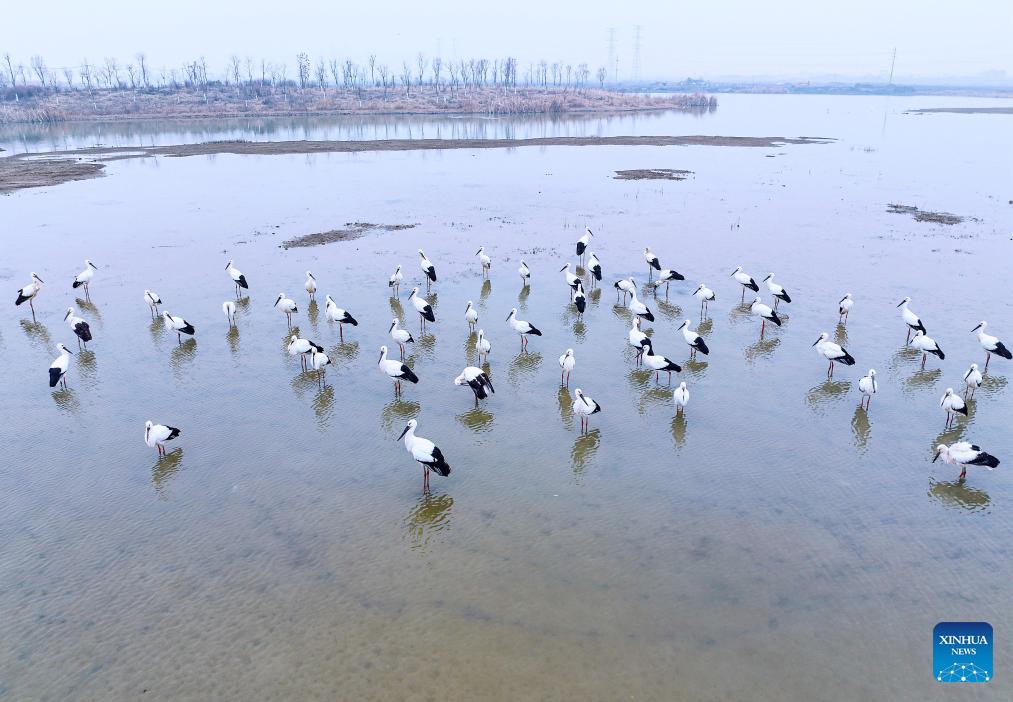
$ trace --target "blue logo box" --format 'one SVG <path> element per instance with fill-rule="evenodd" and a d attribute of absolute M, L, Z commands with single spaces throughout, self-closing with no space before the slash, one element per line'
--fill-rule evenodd
<path fill-rule="evenodd" d="M 993 676 L 993 630 L 991 625 L 985 622 L 939 622 L 933 630 L 933 677 L 940 683 L 980 683 L 989 682 Z"/>

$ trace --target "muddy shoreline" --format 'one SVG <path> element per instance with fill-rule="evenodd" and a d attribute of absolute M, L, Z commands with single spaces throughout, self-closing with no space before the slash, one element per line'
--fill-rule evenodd
<path fill-rule="evenodd" d="M 71 150 L 21 154 L 0 159 L 0 193 L 101 176 L 104 162 L 156 156 L 179 157 L 224 154 L 247 155 L 290 155 L 324 153 L 353 153 L 387 151 L 409 151 L 512 148 L 538 146 L 720 146 L 764 148 L 832 143 L 832 139 L 820 137 L 746 137 L 689 135 L 684 136 L 549 137 L 520 139 L 405 139 L 349 141 L 284 141 L 270 142 L 226 141 L 160 146 L 95 147 Z"/>

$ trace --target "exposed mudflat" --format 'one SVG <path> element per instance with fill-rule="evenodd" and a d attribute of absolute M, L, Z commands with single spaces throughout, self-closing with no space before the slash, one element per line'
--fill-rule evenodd
<path fill-rule="evenodd" d="M 255 142 L 242 140 L 145 147 L 100 147 L 48 152 L 52 156 L 63 156 L 86 160 L 40 160 L 30 153 L 0 159 L 0 192 L 51 185 L 100 175 L 102 162 L 159 156 L 179 157 L 221 154 L 254 155 L 292 155 L 296 154 L 469 149 L 497 149 L 530 146 L 702 146 L 769 147 L 831 143 L 834 139 L 813 137 L 746 137 L 690 135 L 678 136 L 550 137 L 515 139 L 422 139 L 291 141 Z"/>
<path fill-rule="evenodd" d="M 416 224 L 381 224 L 357 222 L 345 223 L 345 228 L 315 233 L 297 237 L 280 243 L 280 247 L 284 249 L 308 247 L 353 240 L 359 238 L 369 231 L 397 231 L 411 229 L 417 226 Z"/>
<path fill-rule="evenodd" d="M 71 158 L 59 159 L 30 159 L 0 158 L 0 194 L 28 188 L 50 186 L 72 181 L 94 178 L 103 175 L 104 164 L 91 161 L 83 161 Z"/>
<path fill-rule="evenodd" d="M 899 214 L 907 214 L 912 216 L 916 221 L 923 222 L 931 222 L 949 225 L 958 224 L 965 221 L 965 217 L 944 212 L 934 212 L 922 210 L 918 207 L 892 203 L 887 206 L 887 212 Z"/>
<path fill-rule="evenodd" d="M 906 114 L 920 114 L 943 113 L 966 114 L 1013 114 L 1013 107 L 941 107 L 939 108 L 927 108 L 908 110 Z"/>
<path fill-rule="evenodd" d="M 659 168 L 652 169 L 642 169 L 618 170 L 612 179 L 625 180 L 670 180 L 679 181 L 684 180 L 690 175 L 692 175 L 692 171 L 686 170 Z"/>

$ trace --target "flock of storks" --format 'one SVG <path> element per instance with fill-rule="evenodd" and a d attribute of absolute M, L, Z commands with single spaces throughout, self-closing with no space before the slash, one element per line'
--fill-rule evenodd
<path fill-rule="evenodd" d="M 629 345 L 636 350 L 636 363 L 654 371 L 657 383 L 661 373 L 681 372 L 681 366 L 673 360 L 655 352 L 651 338 L 640 329 L 642 319 L 652 323 L 655 318 L 648 306 L 638 298 L 638 286 L 633 276 L 613 283 L 634 318 L 628 334 Z M 405 344 L 416 341 L 396 317 L 387 332 L 400 351 L 400 359 L 391 358 L 386 344 L 379 349 L 378 369 L 394 384 L 395 396 L 400 396 L 403 381 L 416 384 L 420 378 L 404 361 Z M 423 491 L 429 493 L 429 472 L 447 477 L 451 469 L 440 449 L 431 441 L 415 434 L 418 423 L 413 417 L 399 437 L 414 460 L 423 466 Z M 947 463 L 961 466 L 960 480 L 964 480 L 968 465 L 995 468 L 1000 461 L 969 441 L 937 445 L 933 462 L 941 458 Z M 908 335 L 906 343 L 921 352 L 923 369 L 929 354 L 946 358 L 938 343 L 928 335 L 922 320 L 909 308 L 910 298 L 906 297 L 898 304 Z M 750 313 L 761 320 L 761 339 L 768 323 L 781 326 L 778 305 L 792 301 L 788 291 L 774 280 L 773 272 L 762 280 L 772 296 L 773 308 L 757 295 L 749 306 Z M 332 363 L 321 345 L 293 334 L 288 345 L 288 354 L 299 357 L 303 369 L 316 371 L 318 383 L 325 383 L 326 367 Z M 964 376 L 964 396 L 948 387 L 940 402 L 949 427 L 958 414 L 968 415 L 966 400 L 983 383 L 983 374 L 974 363 Z M 855 365 L 855 358 L 823 332 L 812 345 L 828 363 L 827 376 L 832 378 L 836 364 Z M 453 383 L 470 386 L 477 403 L 495 392 L 487 372 L 478 366 L 466 366 Z M 650 248 L 643 249 L 648 269 L 648 284 L 657 295 L 661 287 L 686 278 L 675 270 L 664 269 Z M 591 287 L 602 280 L 601 261 L 589 248 L 593 232 L 588 228 L 576 243 L 576 255 L 585 265 Z M 180 428 L 146 421 L 144 442 L 164 457 L 165 443 L 180 436 Z M 1009 360 L 1013 355 L 997 337 L 987 334 L 987 322 L 981 321 L 973 330 L 986 354 L 985 371 L 993 354 Z M 586 311 L 585 281 L 566 264 L 561 270 L 578 316 Z M 600 404 L 578 387 L 571 408 L 581 421 L 581 432 L 587 431 L 591 416 L 601 411 Z M 49 384 L 66 388 L 71 352 L 63 343 L 56 344 L 60 354 L 49 367 Z M 531 322 L 519 318 L 514 307 L 505 320 L 519 336 L 522 351 L 526 351 L 529 337 L 542 334 Z M 357 320 L 326 295 L 325 319 L 338 325 L 342 342 L 344 325 L 358 326 Z M 79 348 L 93 340 L 89 323 L 68 307 L 64 320 L 78 339 Z M 433 309 L 415 286 L 408 299 L 419 316 L 421 332 L 436 319 Z M 196 328 L 185 319 L 163 310 L 160 314 L 167 329 L 176 333 L 181 344 L 183 335 L 195 336 Z M 45 282 L 33 271 L 30 283 L 19 290 L 15 305 L 27 302 L 35 319 L 34 302 Z M 697 353 L 709 354 L 707 343 L 685 320 L 679 327 L 693 359 Z M 879 387 L 874 368 L 858 382 L 863 407 L 867 409 Z M 72 281 L 73 288 L 83 288 L 87 298 L 97 267 L 87 258 L 85 267 Z M 743 304 L 747 289 L 757 294 L 760 289 L 754 278 L 738 266 L 730 275 L 741 288 Z M 230 260 L 225 267 L 239 298 L 249 286 L 245 276 Z M 571 348 L 559 358 L 561 384 L 566 386 L 577 361 Z M 286 315 L 289 327 L 298 308 L 296 302 L 280 292 L 273 306 Z M 419 262 L 428 290 L 437 279 L 435 266 L 419 248 Z M 684 412 L 690 398 L 686 382 L 672 390 L 675 413 Z M 492 347 L 483 329 L 478 329 L 476 339 L 477 362 L 487 361 Z M 699 301 L 704 316 L 716 293 L 701 283 L 691 295 Z M 838 301 L 839 323 L 846 323 L 855 301 L 849 292 Z M 144 290 L 144 300 L 154 318 L 163 302 L 155 292 Z M 470 331 L 475 332 L 479 314 L 470 300 L 464 315 Z M 481 246 L 476 253 L 484 276 L 488 276 L 493 262 Z M 387 283 L 396 298 L 403 276 L 399 265 Z M 235 325 L 236 304 L 228 299 L 221 307 L 230 325 Z M 314 300 L 318 282 L 309 270 L 303 287 Z M 530 286 L 531 270 L 522 259 L 518 271 L 524 287 Z"/>

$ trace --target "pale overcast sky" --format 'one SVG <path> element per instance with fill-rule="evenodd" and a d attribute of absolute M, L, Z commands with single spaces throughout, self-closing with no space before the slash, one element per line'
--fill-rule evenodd
<path fill-rule="evenodd" d="M 896 46 L 898 77 L 972 76 L 988 71 L 1003 71 L 1013 79 L 1013 0 L 850 0 L 846 2 L 818 2 L 811 0 L 692 0 L 605 2 L 598 0 L 510 0 L 506 2 L 408 2 L 404 0 L 304 2 L 193 0 L 154 3 L 149 0 L 52 1 L 42 4 L 10 0 L 2 13 L 5 31 L 0 34 L 0 48 L 27 64 L 30 56 L 41 54 L 51 67 L 77 66 L 85 56 L 93 61 L 115 55 L 122 63 L 143 50 L 154 67 L 176 65 L 203 54 L 216 74 L 223 72 L 230 53 L 288 63 L 291 72 L 297 52 L 363 61 L 372 53 L 393 67 L 422 53 L 450 58 L 516 56 L 522 71 L 530 61 L 588 62 L 592 70 L 608 62 L 610 28 L 614 28 L 620 79 L 633 77 L 635 26 L 640 25 L 640 64 L 642 78 L 745 76 L 817 77 L 832 74 L 852 77 L 886 75 Z"/>

